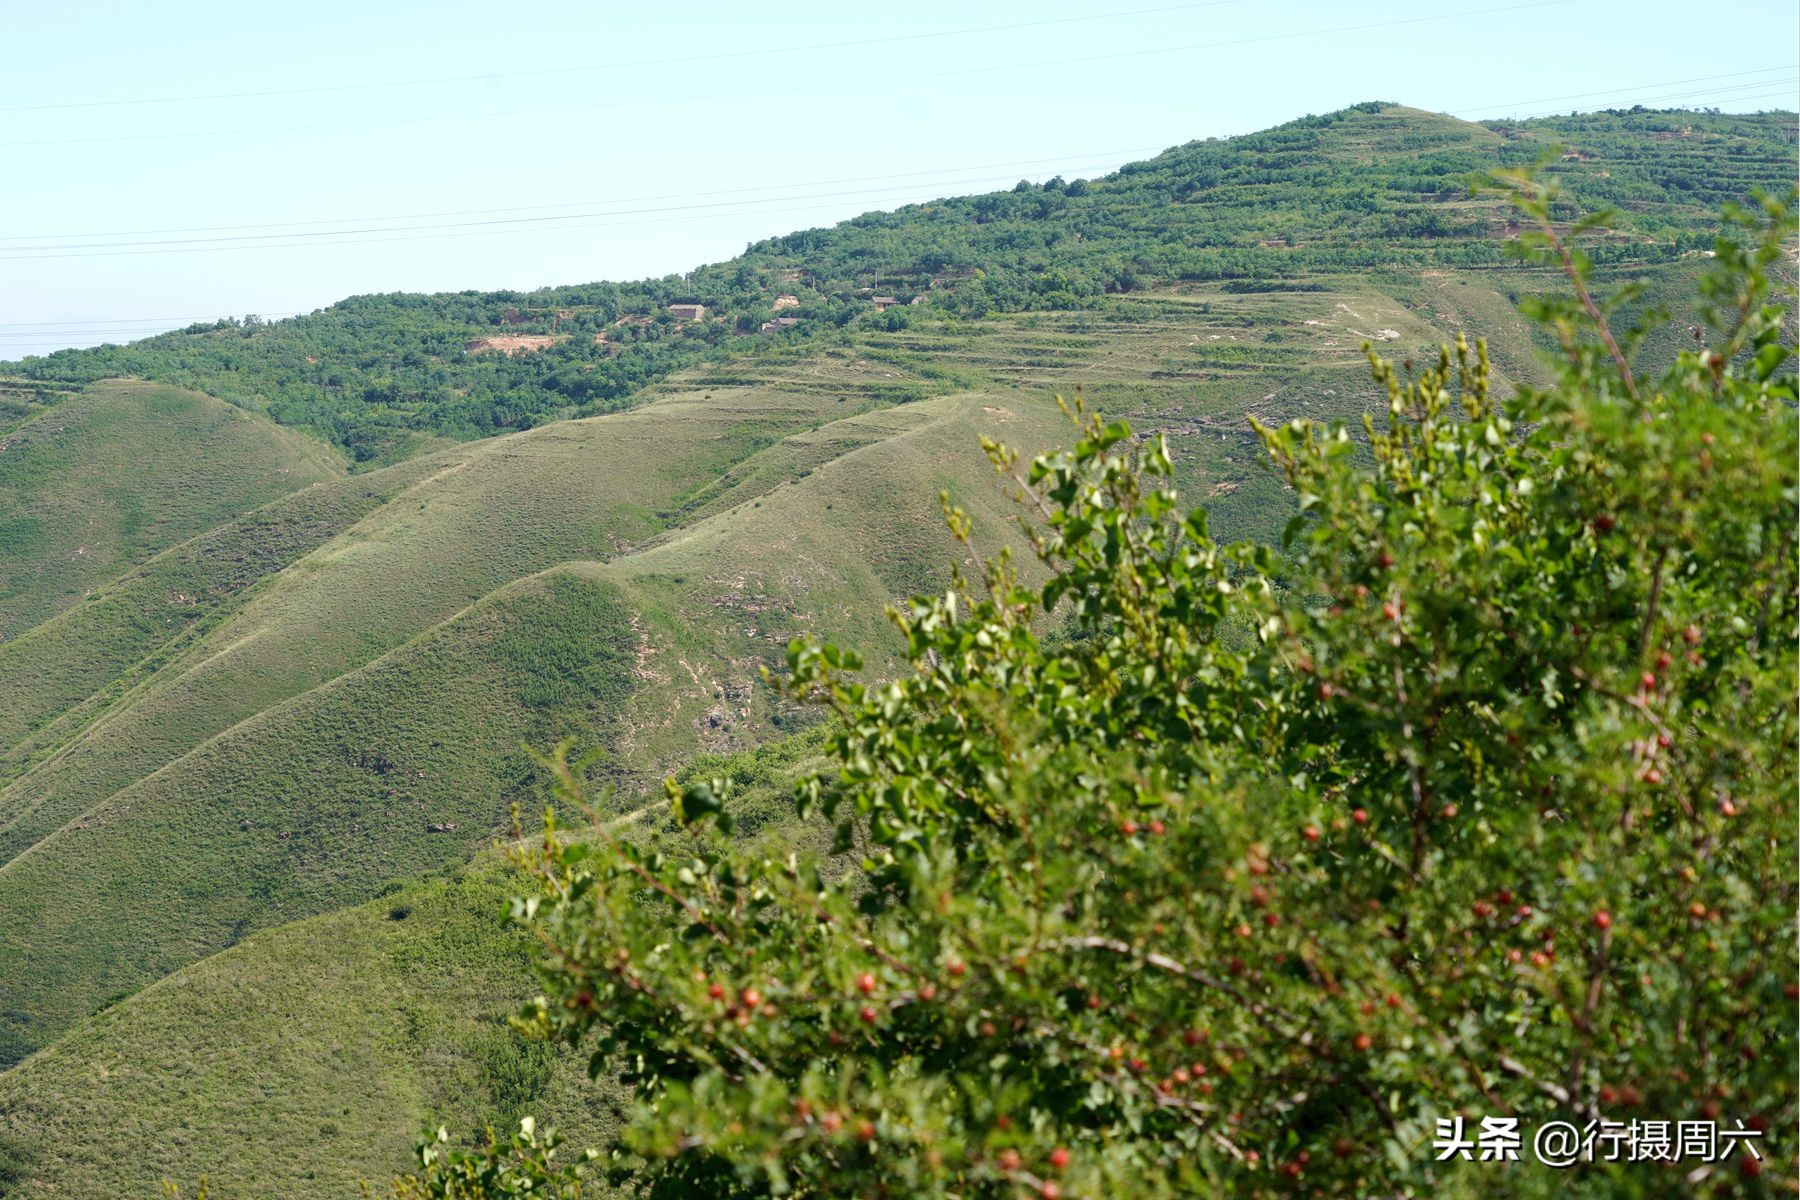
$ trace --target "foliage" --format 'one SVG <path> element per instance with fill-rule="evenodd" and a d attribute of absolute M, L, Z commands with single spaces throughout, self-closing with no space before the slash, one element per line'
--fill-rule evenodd
<path fill-rule="evenodd" d="M 552 1129 L 538 1134 L 533 1118 L 526 1116 L 504 1146 L 497 1143 L 490 1130 L 487 1145 L 482 1151 L 470 1151 L 451 1146 L 447 1130 L 440 1126 L 433 1138 L 421 1140 L 417 1152 L 422 1174 L 397 1180 L 393 1191 L 397 1200 L 473 1200 L 520 1196 L 541 1197 L 545 1200 L 578 1200 L 583 1194 L 578 1163 L 564 1166 L 553 1163 L 561 1140 Z"/>
<path fill-rule="evenodd" d="M 1285 549 L 1214 544 L 1201 514 L 1179 512 L 1166 445 L 1076 409 L 1081 440 L 1022 469 L 1015 450 L 987 447 L 1037 517 L 1028 534 L 1048 581 L 1028 588 L 1003 556 L 968 585 L 894 613 L 915 670 L 886 685 L 855 683 L 858 656 L 827 643 L 791 646 L 792 688 L 835 713 L 837 774 L 801 787 L 801 808 L 836 829 L 830 857 L 733 842 L 727 781 L 668 786 L 682 832 L 633 840 L 607 827 L 570 841 L 548 820 L 542 845 L 519 854 L 545 885 L 513 910 L 544 941 L 543 995 L 521 1019 L 529 1031 L 594 1048 L 592 1071 L 622 1070 L 639 1103 L 612 1168 L 653 1193 L 867 1195 L 1687 1194 L 1698 1181 L 1756 1189 L 1760 1172 L 1792 1176 L 1794 1149 L 1697 1175 L 1597 1162 L 1570 1174 L 1431 1161 L 1437 1117 L 1737 1116 L 1778 1131 L 1794 1125 L 1795 700 L 1795 386 L 1768 277 L 1795 228 L 1786 205 L 1727 216 L 1748 241 L 1721 238 L 1706 290 L 1713 330 L 1659 379 L 1639 378 L 1589 284 L 1589 262 L 1558 233 L 1552 196 L 1517 180 L 1537 251 L 1565 265 L 1575 298 L 1542 311 L 1564 338 L 1566 361 L 1554 385 L 1496 404 L 1484 347 L 1459 343 L 1421 371 L 1369 357 L 1387 409 L 1356 439 L 1301 419 L 1258 434 L 1301 506 Z M 551 758 L 561 803 L 583 805 L 585 761 Z M 946 502 L 951 529 L 967 538 L 968 517 Z"/>

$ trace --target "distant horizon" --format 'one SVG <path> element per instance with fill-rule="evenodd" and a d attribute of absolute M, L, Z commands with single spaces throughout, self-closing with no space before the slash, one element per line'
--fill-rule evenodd
<path fill-rule="evenodd" d="M 33 11 L 3 18 L 15 44 L 40 48 L 0 89 L 0 135 L 34 183 L 0 199 L 0 258 L 14 262 L 0 288 L 0 362 L 70 347 L 125 343 L 218 317 L 305 315 L 354 295 L 537 290 L 583 282 L 661 278 L 731 258 L 757 240 L 942 197 L 997 190 L 1019 179 L 1097 177 L 1185 142 L 1237 136 L 1382 96 L 1425 111 L 1479 122 L 1630 108 L 1794 113 L 1796 55 L 1787 49 L 1748 70 L 1731 46 L 1653 37 L 1683 12 L 1670 2 L 1642 5 L 1628 29 L 1578 0 L 1481 3 L 1448 13 L 1417 2 L 1362 22 L 1319 0 L 1263 5 L 1217 0 L 1098 15 L 1067 0 L 968 11 L 928 2 L 905 14 L 745 14 L 715 2 L 618 18 L 553 4 L 524 30 L 470 7 L 404 6 L 372 14 L 337 1 L 308 14 L 231 10 L 229 20 L 165 24 L 129 5 L 105 6 L 98 22 Z M 1563 60 L 1536 52 L 1546 28 L 1574 45 L 1604 30 L 1611 52 L 1572 81 Z M 1723 0 L 1715 16 L 1722 25 L 1755 21 L 1800 29 L 1793 9 L 1758 0 Z M 1509 69 L 1497 85 L 1459 59 L 1466 44 Z"/>

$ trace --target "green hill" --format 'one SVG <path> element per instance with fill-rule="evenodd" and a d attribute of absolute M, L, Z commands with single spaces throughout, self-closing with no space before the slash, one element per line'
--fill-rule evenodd
<path fill-rule="evenodd" d="M 931 498 L 944 489 L 971 512 L 983 548 L 1009 536 L 1011 508 L 977 447 L 982 432 L 1030 449 L 1063 436 L 1053 396 L 1079 390 L 1108 412 L 1169 435 L 1183 494 L 1203 500 L 1221 537 L 1274 540 L 1293 502 L 1258 460 L 1245 416 L 1357 419 L 1369 397 L 1364 340 L 1404 358 L 1472 326 L 1488 336 L 1503 386 L 1540 378 L 1539 350 L 1513 308 L 1548 280 L 1503 258 L 1507 214 L 1463 185 L 1471 171 L 1532 159 L 1553 141 L 1579 147 L 1559 168 L 1577 203 L 1616 202 L 1627 211 L 1599 249 L 1605 281 L 1642 280 L 1647 302 L 1687 295 L 1718 204 L 1792 171 L 1777 118 L 1645 113 L 1483 126 L 1391 106 L 1363 106 L 1244 138 L 1193 143 L 1109 176 L 920 205 L 770 241 L 684 280 L 513 293 L 362 297 L 292 322 L 218 326 L 8 366 L 17 415 L 0 452 L 0 495 L 103 520 L 105 562 L 68 564 L 48 542 L 1 541 L 0 662 L 0 1067 L 0 1131 L 29 1143 L 28 1195 L 113 1195 L 164 1170 L 188 1180 L 205 1170 L 249 1195 L 339 1194 L 355 1173 L 397 1170 L 418 1123 L 434 1113 L 472 1123 L 519 1065 L 478 1020 L 516 998 L 517 951 L 482 923 L 500 888 L 489 876 L 449 882 L 539 791 L 520 745 L 573 734 L 604 746 L 621 796 L 633 800 L 697 754 L 746 751 L 795 730 L 803 716 L 759 680 L 796 632 L 892 647 L 877 615 L 885 602 L 942 586 L 955 551 Z M 284 1176 L 283 1145 L 353 1145 L 335 1182 Z M 563 338 L 538 354 L 468 353 L 464 340 L 505 330 Z M 756 334 L 778 293 L 800 297 L 794 329 Z M 1654 330 L 1646 353 L 1668 355 L 1692 318 L 1678 309 Z M 926 302 L 873 311 L 871 263 L 897 295 Z M 253 1147 L 219 1123 L 239 1112 L 266 1113 Z M 660 307 L 679 298 L 709 304 L 705 321 L 674 323 Z M 423 1016 L 372 999 L 398 975 Z M 98 379 L 126 372 L 207 394 Z M 549 1107 L 581 1123 L 573 1091 Z M 363 468 L 344 476 L 329 440 Z"/>
<path fill-rule="evenodd" d="M 1619 232 L 1596 250 L 1603 262 L 1661 264 L 1709 246 L 1720 203 L 1792 184 L 1791 115 L 1637 111 L 1478 124 L 1395 105 L 1368 103 L 1239 137 L 1190 142 L 1097 179 L 1064 180 L 914 205 L 759 242 L 738 258 L 663 279 L 514 292 L 360 296 L 290 321 L 206 324 L 122 347 L 60 352 L 0 369 L 31 384 L 65 386 L 129 374 L 201 390 L 319 434 L 360 462 L 388 462 L 441 444 L 621 408 L 639 388 L 701 358 L 738 352 L 787 294 L 799 301 L 796 338 L 827 333 L 868 313 L 874 282 L 904 300 L 916 295 L 957 314 L 1084 309 L 1170 282 L 1222 281 L 1247 285 L 1335 274 L 1497 267 L 1511 215 L 1497 197 L 1469 197 L 1469 177 L 1560 151 L 1553 173 L 1568 191 L 1566 214 L 1617 207 Z M 549 349 L 510 356 L 466 350 L 472 340 L 498 334 L 547 336 Z M 665 309 L 676 300 L 705 303 L 706 320 L 676 322 Z"/>
<path fill-rule="evenodd" d="M 138 568 L 89 593 L 85 600 L 0 646 L 0 779 L 12 776 L 42 746 L 53 746 L 164 664 L 186 644 L 224 618 L 247 593 L 315 547 L 336 536 L 430 470 L 429 460 L 417 460 L 379 472 L 338 478 L 293 493 L 161 553 Z"/>
<path fill-rule="evenodd" d="M 531 993 L 531 943 L 500 921 L 521 880 L 491 851 L 470 864 L 395 885 L 371 902 L 263 932 L 108 1007 L 68 1036 L 0 1078 L 0 1194 L 14 1197 L 151 1195 L 159 1178 L 191 1182 L 205 1176 L 216 1196 L 355 1196 L 360 1181 L 379 1186 L 407 1165 L 413 1138 L 427 1125 L 443 1124 L 472 1140 L 485 1125 L 504 1131 L 526 1113 L 551 1122 L 581 1144 L 603 1144 L 616 1124 L 617 1090 L 587 1081 L 584 1058 L 521 1039 L 504 1022 Z M 699 762 L 696 774 L 732 776 L 742 807 L 781 809 L 795 770 L 818 754 L 817 740 L 802 735 L 753 752 Z M 301 1169 L 292 1152 L 301 1145 L 329 1150 Z"/>
<path fill-rule="evenodd" d="M 342 473 L 337 455 L 312 439 L 207 396 L 142 382 L 120 381 L 97 386 L 10 429 L 0 439 L 0 643 L 78 602 L 92 589 L 168 547 L 292 491 Z"/>

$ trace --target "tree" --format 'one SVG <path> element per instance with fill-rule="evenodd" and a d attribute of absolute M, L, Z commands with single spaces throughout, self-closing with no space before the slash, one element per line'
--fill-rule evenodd
<path fill-rule="evenodd" d="M 1028 464 L 993 442 L 987 455 L 1016 484 L 1045 582 L 1027 587 L 1004 553 L 973 583 L 893 613 L 914 670 L 890 683 L 859 683 L 854 653 L 803 639 L 789 648 L 792 691 L 832 712 L 835 773 L 801 784 L 801 814 L 833 830 L 832 854 L 807 857 L 772 840 L 734 841 L 725 782 L 669 788 L 675 822 L 645 837 L 600 823 L 571 838 L 549 817 L 543 841 L 519 858 L 543 883 L 514 913 L 544 941 L 543 995 L 520 1021 L 536 1034 L 594 1047 L 592 1070 L 623 1072 L 639 1105 L 610 1169 L 654 1194 L 863 1196 L 1676 1195 L 1794 1175 L 1794 1147 L 1778 1136 L 1721 1164 L 1588 1163 L 1563 1173 L 1530 1162 L 1530 1131 L 1542 1122 L 1716 1116 L 1779 1132 L 1795 1125 L 1795 945 L 1796 391 L 1781 330 L 1793 310 L 1769 285 L 1795 224 L 1788 204 L 1733 212 L 1702 293 L 1712 330 L 1657 380 L 1640 378 L 1607 317 L 1628 296 L 1595 297 L 1585 256 L 1550 220 L 1552 195 L 1519 177 L 1519 202 L 1540 228 L 1524 250 L 1565 268 L 1572 294 L 1537 307 L 1565 352 L 1557 382 L 1498 403 L 1484 347 L 1461 340 L 1422 369 L 1369 356 L 1383 409 L 1358 438 L 1302 420 L 1257 433 L 1299 503 L 1281 550 L 1209 539 L 1203 511 L 1180 511 L 1165 444 L 1071 406 L 1080 440 Z M 1519 1118 L 1525 1163 L 1437 1162 L 1438 1121 Z M 547 758 L 563 806 L 585 808 L 586 764 L 564 748 Z M 951 530 L 967 540 L 969 520 L 945 500 Z"/>

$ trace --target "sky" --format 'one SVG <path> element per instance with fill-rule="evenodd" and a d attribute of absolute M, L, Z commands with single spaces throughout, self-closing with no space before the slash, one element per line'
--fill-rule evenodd
<path fill-rule="evenodd" d="M 1020 179 L 1096 176 L 1185 140 L 1239 134 L 1366 100 L 1387 100 L 1474 119 L 1622 106 L 1795 109 L 1800 17 L 1792 0 L 1614 0 L 1391 0 L 1378 4 L 1291 0 L 953 2 L 785 3 L 491 3 L 310 0 L 304 4 L 0 3 L 0 163 L 0 360 L 138 336 L 224 315 L 293 315 L 357 293 L 514 288 L 667 275 L 733 256 L 754 240 L 909 202 L 1008 186 Z"/>

